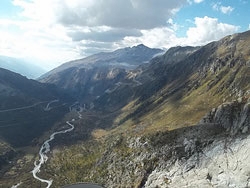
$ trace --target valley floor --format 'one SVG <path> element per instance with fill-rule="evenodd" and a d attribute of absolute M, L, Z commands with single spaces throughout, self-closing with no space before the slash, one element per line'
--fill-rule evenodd
<path fill-rule="evenodd" d="M 249 99 L 244 101 L 240 100 L 223 104 L 210 112 L 204 118 L 201 123 L 193 126 L 151 133 L 146 135 L 137 135 L 130 132 L 114 132 L 112 128 L 100 129 L 100 125 L 104 125 L 111 124 L 114 114 L 106 115 L 96 112 L 84 111 L 72 112 L 66 117 L 74 120 L 75 129 L 66 135 L 61 135 L 53 142 L 48 162 L 41 169 L 39 176 L 48 179 L 53 179 L 53 183 L 51 187 L 58 187 L 79 182 L 94 182 L 109 188 L 126 187 L 143 187 L 152 188 L 159 187 L 163 188 L 168 187 L 233 187 L 241 188 L 250 186 L 250 153 L 248 148 L 250 148 L 250 136 L 248 131 L 250 124 L 250 103 Z M 20 183 L 19 188 L 38 187 L 46 187 L 46 185 L 39 182 L 32 177 L 33 162 L 37 159 L 35 154 L 26 154 L 20 159 L 18 159 L 11 169 L 4 174 L 0 181 L 1 187 L 9 187 Z M 63 129 L 63 125 L 57 125 L 54 129 Z M 88 136 L 86 132 L 82 130 L 88 130 Z M 116 127 L 120 129 L 123 127 Z"/>

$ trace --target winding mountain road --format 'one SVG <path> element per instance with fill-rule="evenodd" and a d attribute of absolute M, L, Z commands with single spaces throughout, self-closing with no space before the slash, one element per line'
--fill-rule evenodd
<path fill-rule="evenodd" d="M 57 99 L 55 100 L 54 100 L 48 103 L 45 109 L 43 110 L 48 111 L 52 109 L 50 106 L 53 102 L 54 103 L 59 102 L 59 100 Z"/>
<path fill-rule="evenodd" d="M 7 112 L 15 111 L 27 109 L 32 108 L 41 104 L 49 102 L 47 101 L 41 101 L 43 102 L 38 102 L 34 104 L 30 105 L 17 108 L 8 109 L 4 110 L 0 110 L 0 113 Z"/>

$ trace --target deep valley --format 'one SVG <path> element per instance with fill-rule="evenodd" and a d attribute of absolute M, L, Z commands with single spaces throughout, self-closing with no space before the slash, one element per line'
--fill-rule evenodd
<path fill-rule="evenodd" d="M 152 49 L 142 45 L 117 50 L 113 52 L 105 52 L 93 55 L 86 58 L 68 62 L 45 74 L 36 80 L 32 80 L 13 72 L 0 68 L 0 187 L 16 187 L 20 188 L 37 187 L 47 187 L 46 183 L 34 179 L 31 172 L 34 167 L 34 162 L 39 160 L 38 153 L 45 141 L 56 132 L 60 132 L 50 143 L 50 150 L 45 154 L 49 157 L 37 173 L 39 177 L 52 181 L 51 187 L 58 187 L 79 182 L 88 182 L 97 183 L 105 187 L 145 187 L 150 188 L 163 187 L 250 187 L 250 153 L 248 149 L 250 144 L 250 31 L 229 36 L 203 46 L 193 47 L 189 46 L 183 47 L 179 46 L 170 48 L 165 52 L 159 49 Z"/>

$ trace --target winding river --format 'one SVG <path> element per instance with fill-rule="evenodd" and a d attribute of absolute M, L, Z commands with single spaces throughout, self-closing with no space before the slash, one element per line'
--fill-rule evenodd
<path fill-rule="evenodd" d="M 70 120 L 72 121 L 67 121 L 66 124 L 69 125 L 69 128 L 64 130 L 58 131 L 51 134 L 49 139 L 44 142 L 39 151 L 39 161 L 35 161 L 34 164 L 35 167 L 34 168 L 32 171 L 33 177 L 41 182 L 46 183 L 47 183 L 47 187 L 45 188 L 49 188 L 52 184 L 53 180 L 52 179 L 48 180 L 40 178 L 37 174 L 41 171 L 40 170 L 41 166 L 48 160 L 48 156 L 46 155 L 50 150 L 50 144 L 49 144 L 53 139 L 54 141 L 55 135 L 62 134 L 64 134 L 73 130 L 74 129 L 74 125 L 71 123 L 75 121 L 75 119 Z M 21 110 L 25 110 L 42 104 L 48 102 L 47 106 L 43 109 L 46 111 L 50 111 L 52 108 L 49 106 L 53 103 L 59 102 L 59 100 L 57 99 L 55 100 L 38 102 L 32 105 L 26 106 L 21 107 L 17 108 L 10 109 L 0 110 L 0 113 L 15 111 Z M 80 111 L 77 111 L 80 120 L 82 117 L 82 116 L 80 112 L 82 112 L 82 108 L 80 106 Z M 21 182 L 17 184 L 12 186 L 11 188 L 16 188 L 18 187 L 23 183 Z M 72 111 L 72 110 L 77 103 L 76 101 L 74 104 L 69 107 L 69 110 Z"/>
<path fill-rule="evenodd" d="M 40 158 L 37 164 L 37 161 L 34 162 L 34 166 L 35 166 L 33 170 L 32 171 L 33 177 L 41 182 L 46 183 L 47 183 L 47 188 L 49 188 L 52 184 L 53 180 L 51 179 L 49 180 L 43 179 L 37 176 L 37 172 L 38 174 L 40 171 L 41 166 L 48 160 L 48 158 L 46 154 L 50 151 L 50 147 L 49 142 L 51 142 L 55 137 L 55 135 L 59 134 L 63 134 L 72 131 L 74 129 L 74 125 L 68 121 L 66 122 L 70 127 L 70 128 L 60 131 L 52 133 L 49 139 L 44 142 L 39 151 L 39 154 Z M 74 119 L 71 120 L 74 121 Z"/>
<path fill-rule="evenodd" d="M 55 132 L 52 134 L 51 134 L 49 139 L 44 142 L 39 151 L 39 161 L 35 161 L 34 164 L 35 167 L 34 168 L 32 171 L 33 177 L 39 181 L 45 183 L 47 183 L 47 187 L 45 188 L 49 188 L 52 184 L 53 180 L 51 179 L 48 180 L 40 178 L 37 174 L 41 171 L 40 170 L 41 166 L 48 160 L 48 156 L 46 155 L 50 150 L 50 144 L 49 144 L 53 139 L 54 141 L 55 135 L 62 134 L 64 134 L 73 130 L 74 129 L 74 125 L 71 123 L 75 121 L 75 119 L 70 120 L 72 121 L 67 121 L 66 124 L 69 125 L 69 128 L 67 129 Z M 49 105 L 53 102 L 59 102 L 57 101 L 52 101 L 47 105 L 46 109 L 49 110 L 50 110 Z M 81 115 L 78 111 L 79 118 L 81 118 Z M 71 108 L 70 111 L 72 110 Z"/>

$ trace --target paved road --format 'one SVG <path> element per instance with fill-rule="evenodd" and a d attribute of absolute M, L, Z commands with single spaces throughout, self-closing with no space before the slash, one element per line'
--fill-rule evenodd
<path fill-rule="evenodd" d="M 44 103 L 49 102 L 47 101 L 42 101 L 44 102 L 39 102 L 32 105 L 22 107 L 10 109 L 2 110 L 0 110 L 0 113 L 5 112 L 9 112 L 13 111 L 22 110 L 30 108 L 32 108 L 41 104 Z"/>
<path fill-rule="evenodd" d="M 77 184 L 64 186 L 61 188 L 105 188 L 101 186 L 96 184 L 81 183 Z"/>

